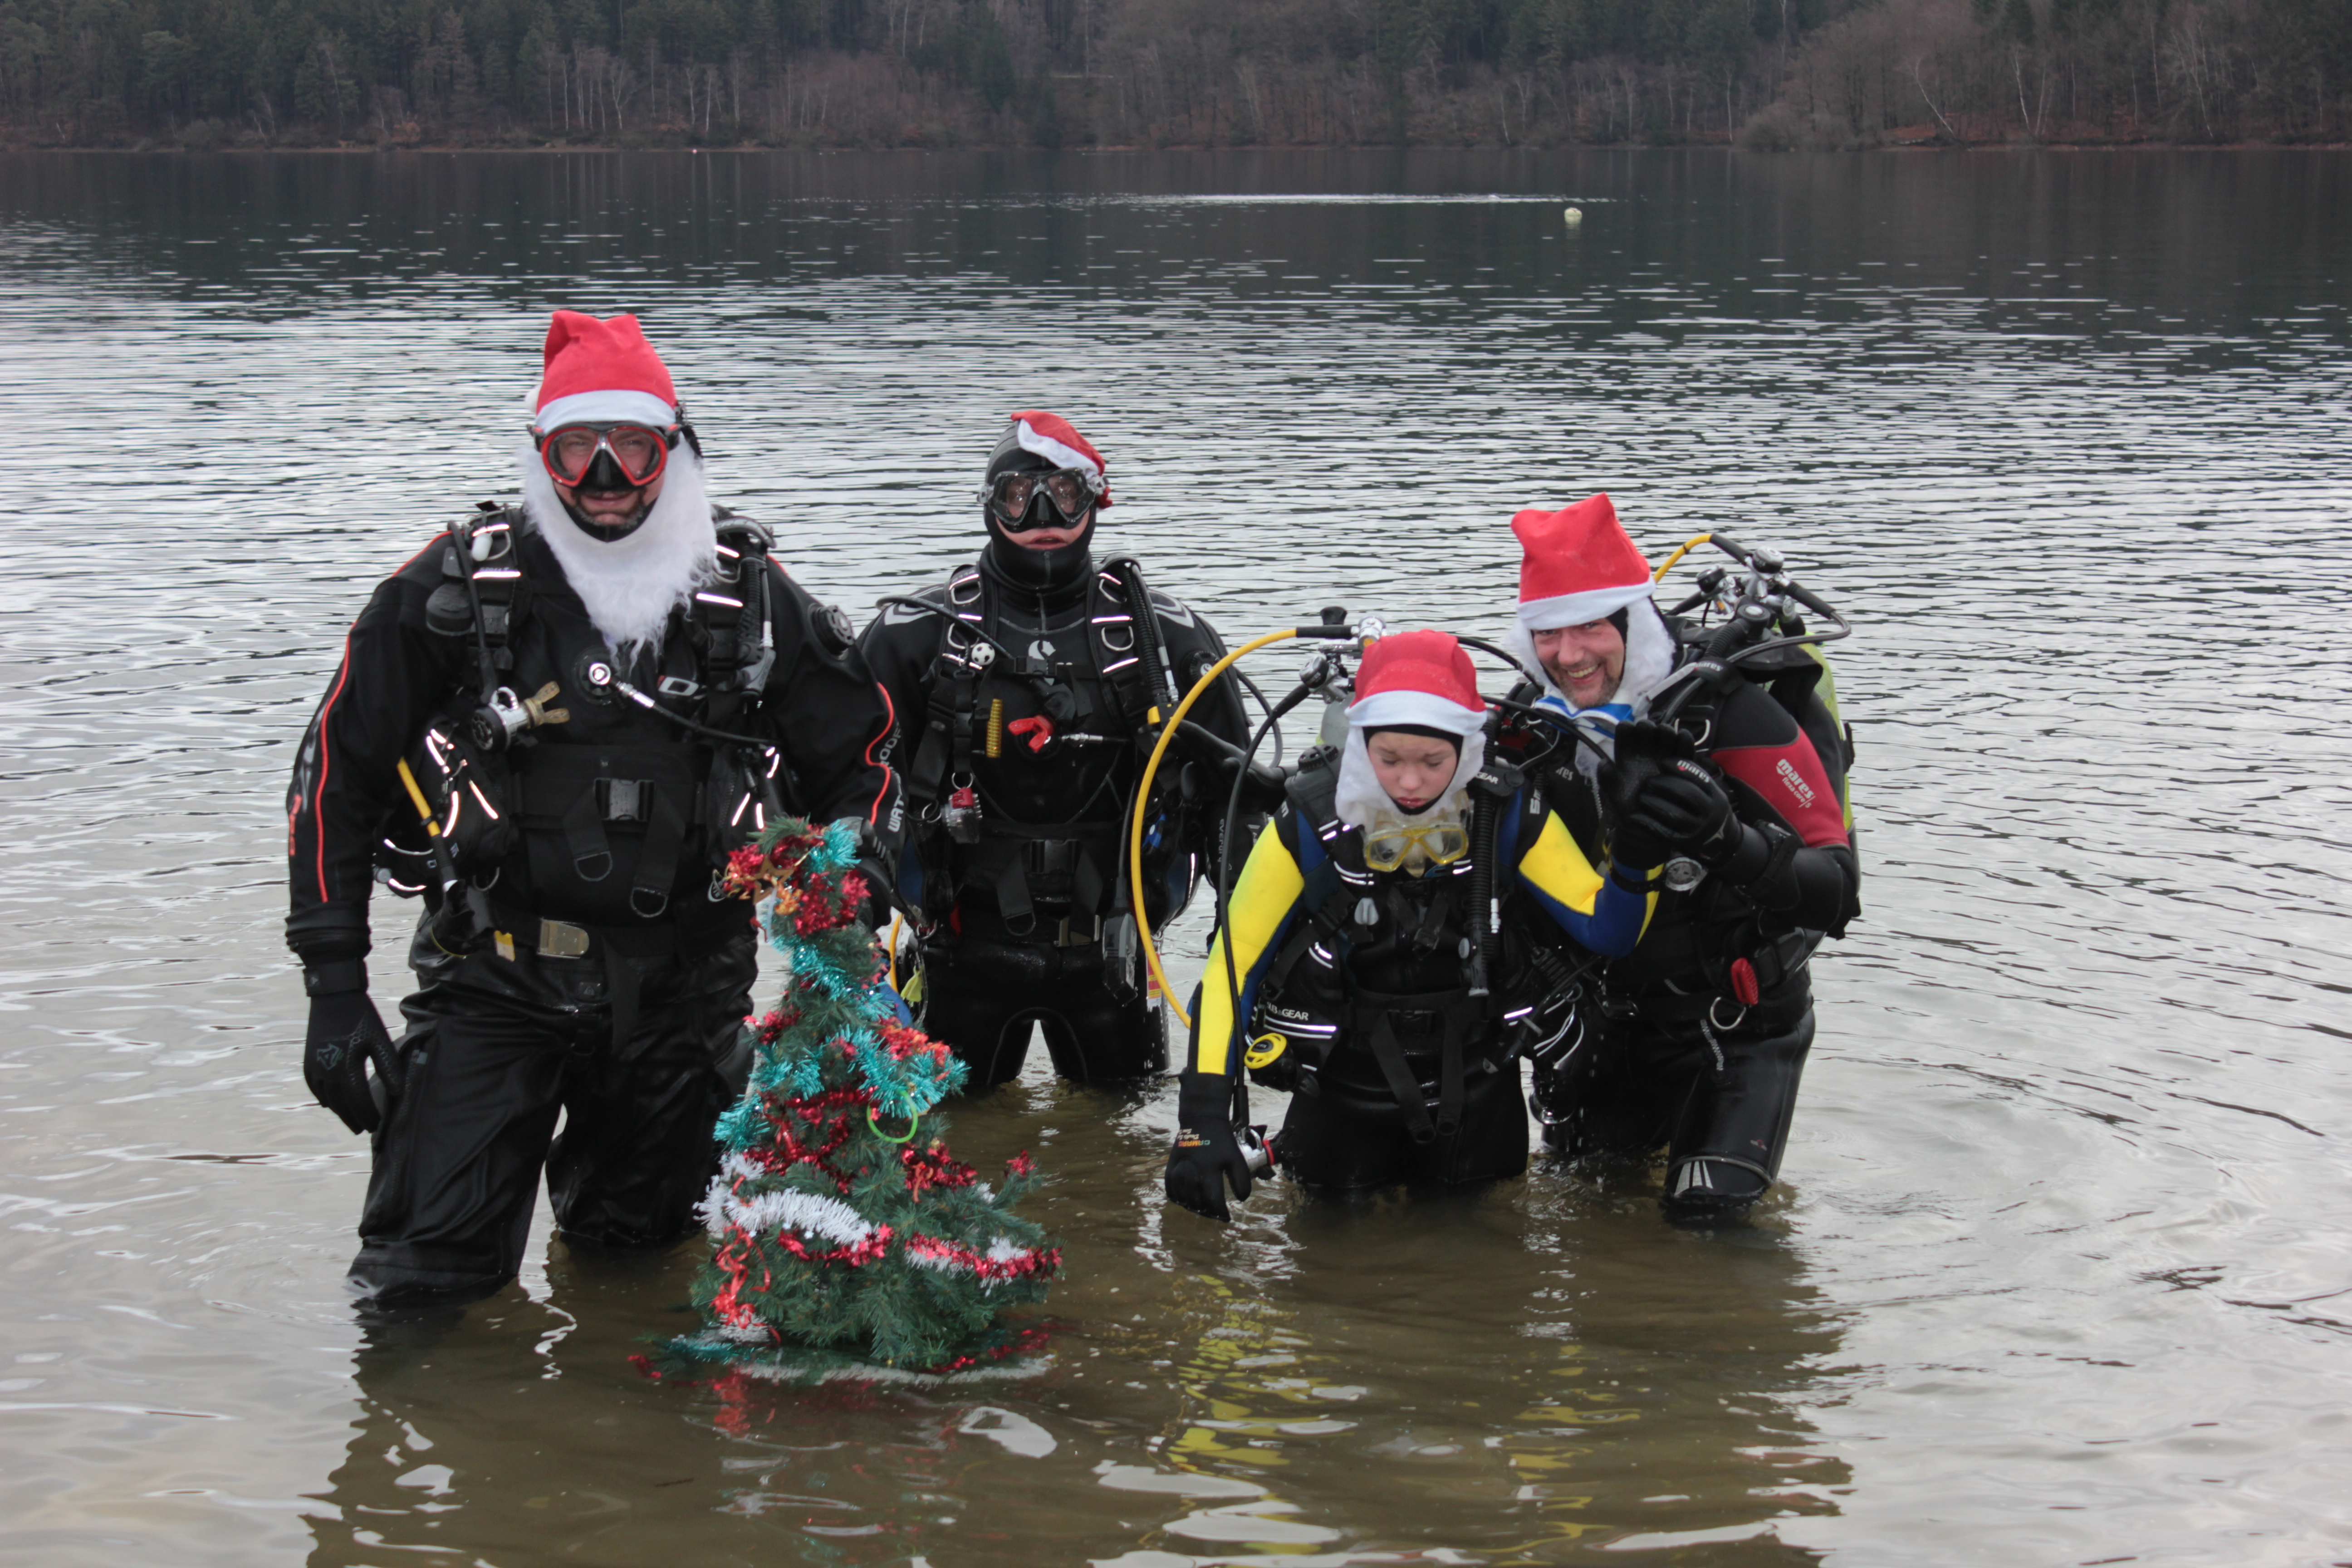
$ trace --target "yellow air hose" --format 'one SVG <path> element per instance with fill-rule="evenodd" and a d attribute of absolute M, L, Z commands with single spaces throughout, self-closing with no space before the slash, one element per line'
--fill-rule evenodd
<path fill-rule="evenodd" d="M 1699 545 L 1709 542 L 1713 537 L 1712 532 L 1705 532 L 1692 537 L 1673 552 L 1656 570 L 1654 575 L 1654 583 L 1662 582 L 1666 574 L 1689 552 Z"/>
<path fill-rule="evenodd" d="M 1146 917 L 1142 866 L 1144 811 L 1156 773 L 1181 720 L 1211 685 L 1243 657 L 1277 642 L 1302 635 L 1297 627 L 1265 634 L 1227 653 L 1201 676 L 1163 724 L 1138 785 L 1129 829 L 1130 889 L 1140 948 L 1167 1006 L 1187 1030 L 1193 1022 L 1181 1003 L 1164 970 Z"/>

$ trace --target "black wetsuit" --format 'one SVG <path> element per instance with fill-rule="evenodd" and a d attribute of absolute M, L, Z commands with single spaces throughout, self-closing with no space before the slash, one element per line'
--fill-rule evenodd
<path fill-rule="evenodd" d="M 919 596 L 938 611 L 887 603 L 860 641 L 862 654 L 895 704 L 908 778 L 908 826 L 898 883 L 903 900 L 929 929 L 924 943 L 923 1026 L 970 1065 L 974 1093 L 1011 1079 L 1021 1069 L 1033 1021 L 1042 1026 L 1057 1073 L 1081 1081 L 1134 1079 L 1166 1068 L 1165 1027 L 1121 925 L 1131 918 L 1122 826 L 1147 753 L 1137 739 L 1149 721 L 1138 705 L 1169 706 L 1147 691 L 1124 586 L 1106 577 L 1081 547 L 1002 569 L 999 555 L 1022 547 L 992 538 L 976 564 Z M 1203 766 L 1184 788 L 1158 791 L 1146 835 L 1147 913 L 1155 928 L 1181 910 L 1214 853 L 1225 796 Z M 1213 626 L 1179 602 L 1150 593 L 1168 672 L 1181 694 L 1225 650 Z M 1205 694 L 1189 717 L 1237 746 L 1247 743 L 1246 718 L 1229 678 Z M 948 814 L 959 786 L 971 791 L 964 841 L 950 830 Z M 976 670 L 969 650 L 990 644 L 954 628 L 960 617 L 1003 647 Z M 1187 763 L 1171 753 L 1158 782 L 1181 784 Z"/>
<path fill-rule="evenodd" d="M 759 627 L 674 613 L 661 649 L 624 666 L 594 627 L 545 542 L 514 510 L 502 515 L 514 543 L 499 560 L 504 628 L 491 651 L 500 683 L 563 718 L 534 728 L 478 798 L 463 784 L 440 808 L 455 840 L 499 821 L 515 830 L 419 923 L 410 958 L 421 985 L 404 1001 L 403 1089 L 378 1129 L 352 1286 L 378 1304 L 468 1299 L 490 1292 L 517 1273 L 542 1163 L 558 1226 L 568 1240 L 615 1246 L 659 1245 L 687 1233 L 713 1167 L 712 1120 L 742 1086 L 736 1045 L 756 966 L 751 906 L 717 893 L 719 858 L 781 808 L 816 819 L 887 820 L 897 806 L 887 706 L 838 619 L 763 559 L 745 560 L 720 601 L 765 602 L 773 661 L 759 679 Z M 452 549 L 445 534 L 378 587 L 351 630 L 343 659 L 302 742 L 289 797 L 289 943 L 310 970 L 365 954 L 373 867 L 399 862 L 396 878 L 436 883 L 397 763 L 432 776 L 423 736 L 461 736 L 480 680 L 475 620 L 445 565 Z M 773 744 L 772 757 L 696 736 L 593 681 L 600 665 L 686 717 Z M 721 694 L 714 664 L 722 640 L 743 690 Z M 776 787 L 755 800 L 745 758 Z"/>
<path fill-rule="evenodd" d="M 1603 968 L 1598 1031 L 1538 1095 L 1552 1110 L 1545 1142 L 1563 1155 L 1642 1155 L 1666 1146 L 1668 1205 L 1696 1212 L 1736 1210 L 1762 1194 L 1777 1177 L 1814 1026 L 1808 960 L 1823 934 L 1839 935 L 1858 910 L 1859 873 L 1846 809 L 1847 740 L 1815 685 L 1821 671 L 1799 650 L 1779 661 L 1785 706 L 1764 683 L 1743 679 L 1685 713 L 1706 726 L 1700 753 L 1717 770 L 1739 823 L 1793 838 L 1767 879 L 1743 889 L 1725 869 L 1686 892 L 1664 891 L 1638 947 Z M 1547 795 L 1588 849 L 1604 837 L 1595 779 L 1565 765 L 1547 776 Z"/>

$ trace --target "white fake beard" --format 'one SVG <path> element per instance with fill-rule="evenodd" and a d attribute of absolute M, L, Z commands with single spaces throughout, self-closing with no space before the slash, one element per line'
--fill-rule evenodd
<path fill-rule="evenodd" d="M 689 602 L 695 590 L 717 574 L 717 543 L 704 469 L 691 448 L 682 444 L 667 461 L 663 487 L 640 527 L 616 542 L 595 539 L 571 519 L 535 447 L 526 442 L 520 458 L 526 512 L 558 560 L 568 584 L 577 593 L 592 621 L 625 663 L 641 647 L 658 648 L 671 612 Z"/>

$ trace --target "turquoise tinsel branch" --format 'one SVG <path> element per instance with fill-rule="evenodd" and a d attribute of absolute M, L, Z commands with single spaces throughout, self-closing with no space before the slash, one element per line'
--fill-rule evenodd
<path fill-rule="evenodd" d="M 767 1120 L 758 1100 L 748 1097 L 720 1114 L 714 1128 L 716 1141 L 727 1152 L 741 1151 L 764 1142 L 767 1136 Z"/>

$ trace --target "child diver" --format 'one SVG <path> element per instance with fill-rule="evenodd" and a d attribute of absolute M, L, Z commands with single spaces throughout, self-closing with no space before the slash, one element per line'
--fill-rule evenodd
<path fill-rule="evenodd" d="M 1517 984 L 1525 959 L 1507 947 L 1492 973 L 1472 889 L 1481 884 L 1475 847 L 1492 841 L 1494 900 L 1534 906 L 1584 948 L 1612 957 L 1632 951 L 1647 912 L 1637 869 L 1623 883 L 1595 869 L 1535 789 L 1483 784 L 1486 711 L 1470 659 L 1451 635 L 1429 629 L 1381 637 L 1365 651 L 1341 752 L 1311 755 L 1246 861 L 1208 961 L 1179 1097 L 1179 1130 L 1164 1181 L 1170 1199 L 1208 1217 L 1229 1219 L 1225 1192 L 1248 1196 L 1252 1169 L 1234 1127 L 1234 1082 L 1245 1056 L 1255 1081 L 1293 1094 L 1274 1157 L 1307 1188 L 1342 1193 L 1406 1182 L 1460 1184 L 1507 1178 L 1523 1173 L 1529 1147 L 1516 1059 L 1543 1009 L 1530 1005 L 1537 985 Z M 1491 841 L 1481 833 L 1480 812 L 1493 813 Z"/>

